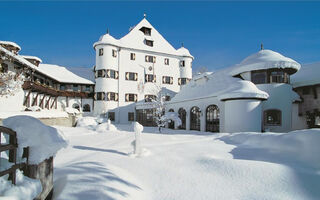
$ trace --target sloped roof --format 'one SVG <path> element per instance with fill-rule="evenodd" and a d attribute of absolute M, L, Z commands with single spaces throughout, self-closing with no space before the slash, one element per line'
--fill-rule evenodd
<path fill-rule="evenodd" d="M 38 57 L 34 56 L 23 55 L 19 55 L 26 59 L 30 59 L 39 61 L 41 64 L 42 60 Z"/>
<path fill-rule="evenodd" d="M 284 56 L 277 52 L 275 52 L 271 50 L 260 50 L 260 51 L 245 58 L 241 63 L 236 65 L 230 70 L 230 74 L 233 76 L 246 72 L 250 71 L 267 69 L 278 68 L 287 69 L 291 69 L 295 71 L 295 72 L 299 70 L 301 66 L 297 62 L 290 58 Z"/>
<path fill-rule="evenodd" d="M 40 64 L 36 71 L 38 71 L 46 75 L 59 82 L 64 83 L 68 83 L 87 84 L 94 84 L 93 82 L 87 79 L 81 77 L 75 74 L 68 70 L 64 67 L 56 65 L 50 64 Z"/>
<path fill-rule="evenodd" d="M 315 62 L 317 63 L 304 64 L 302 65 L 300 70 L 295 74 L 291 76 L 291 83 L 293 86 L 294 87 L 300 87 L 304 86 L 320 84 L 320 62 Z"/>
<path fill-rule="evenodd" d="M 67 71 L 68 70 L 77 75 L 81 77 L 89 80 L 93 82 L 95 82 L 95 78 L 94 73 L 92 68 L 82 67 L 67 67 Z"/>
<path fill-rule="evenodd" d="M 24 58 L 22 56 L 18 55 L 15 54 L 0 46 L 0 51 L 3 52 L 9 56 L 15 59 L 20 63 L 25 65 L 33 69 L 35 69 L 38 67 L 28 61 Z"/>
<path fill-rule="evenodd" d="M 18 48 L 20 51 L 21 49 L 21 47 L 17 44 L 15 42 L 7 41 L 0 41 L 0 44 L 8 45 Z"/>
<path fill-rule="evenodd" d="M 144 18 L 135 26 L 130 31 L 127 35 L 118 40 L 113 37 L 108 33 L 100 37 L 99 41 L 94 43 L 93 47 L 94 47 L 100 44 L 109 44 L 121 47 L 154 52 L 174 55 L 181 56 L 193 57 L 187 49 L 183 47 L 177 50 L 152 26 L 146 18 Z M 140 30 L 143 26 L 151 29 L 151 36 L 146 35 Z M 153 40 L 153 47 L 149 46 L 145 44 L 145 40 Z"/>

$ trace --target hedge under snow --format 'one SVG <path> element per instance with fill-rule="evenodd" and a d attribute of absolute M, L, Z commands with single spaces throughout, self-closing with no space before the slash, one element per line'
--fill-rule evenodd
<path fill-rule="evenodd" d="M 3 120 L 3 125 L 13 130 L 17 133 L 18 145 L 18 158 L 22 158 L 23 148 L 25 147 L 29 147 L 29 164 L 38 164 L 46 159 L 50 158 L 50 157 L 55 155 L 61 148 L 65 148 L 68 144 L 68 143 L 61 132 L 55 128 L 48 126 L 44 124 L 39 120 L 35 118 L 28 116 L 20 115 L 22 116 L 15 116 L 7 118 Z"/>

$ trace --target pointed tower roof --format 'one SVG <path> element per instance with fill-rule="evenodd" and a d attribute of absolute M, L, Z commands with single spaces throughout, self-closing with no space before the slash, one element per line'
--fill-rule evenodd
<path fill-rule="evenodd" d="M 177 54 L 176 49 L 158 32 L 149 22 L 146 18 L 143 18 L 129 33 L 120 39 L 121 43 L 126 47 L 131 48 L 142 50 L 152 51 L 162 53 Z M 149 35 L 145 35 L 142 30 L 143 30 L 143 27 L 151 29 L 151 34 Z M 153 45 L 152 47 L 145 44 L 145 40 L 149 40 L 153 41 Z"/>
<path fill-rule="evenodd" d="M 107 31 L 107 34 L 103 35 L 100 37 L 98 42 L 94 43 L 93 47 L 95 48 L 96 45 L 103 44 L 109 44 L 117 46 L 120 46 L 120 44 L 119 40 L 115 39 L 114 37 L 109 34 L 109 31 Z"/>

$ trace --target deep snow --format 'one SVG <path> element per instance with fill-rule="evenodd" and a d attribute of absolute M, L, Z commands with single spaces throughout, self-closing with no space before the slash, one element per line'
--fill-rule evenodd
<path fill-rule="evenodd" d="M 131 126 L 120 125 L 116 131 L 95 132 L 92 126 L 74 128 L 58 127 L 70 141 L 69 147 L 60 151 L 57 155 L 54 162 L 54 199 L 95 199 L 172 200 L 243 199 L 291 199 L 320 199 L 320 182 L 319 153 L 320 129 L 301 131 L 285 134 L 263 133 L 214 134 L 194 131 L 185 131 L 164 129 L 162 134 L 157 133 L 157 129 L 145 127 L 141 137 L 141 144 L 145 153 L 139 157 L 132 157 L 133 148 L 131 143 L 134 139 L 134 133 Z"/>

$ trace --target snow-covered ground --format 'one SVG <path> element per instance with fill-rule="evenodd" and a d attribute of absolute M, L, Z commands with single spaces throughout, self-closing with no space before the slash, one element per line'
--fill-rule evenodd
<path fill-rule="evenodd" d="M 64 132 L 70 143 L 68 148 L 59 151 L 54 161 L 54 199 L 92 199 L 169 200 L 256 199 L 277 199 L 281 200 L 308 199 L 320 199 L 320 130 L 297 131 L 286 134 L 260 133 L 215 134 L 193 131 L 185 131 L 164 129 L 162 134 L 157 133 L 156 128 L 145 127 L 141 137 L 141 142 L 144 149 L 140 157 L 132 156 L 133 149 L 132 144 L 135 135 L 131 127 L 122 125 L 115 131 L 95 132 L 93 126 L 72 128 L 56 127 Z"/>

